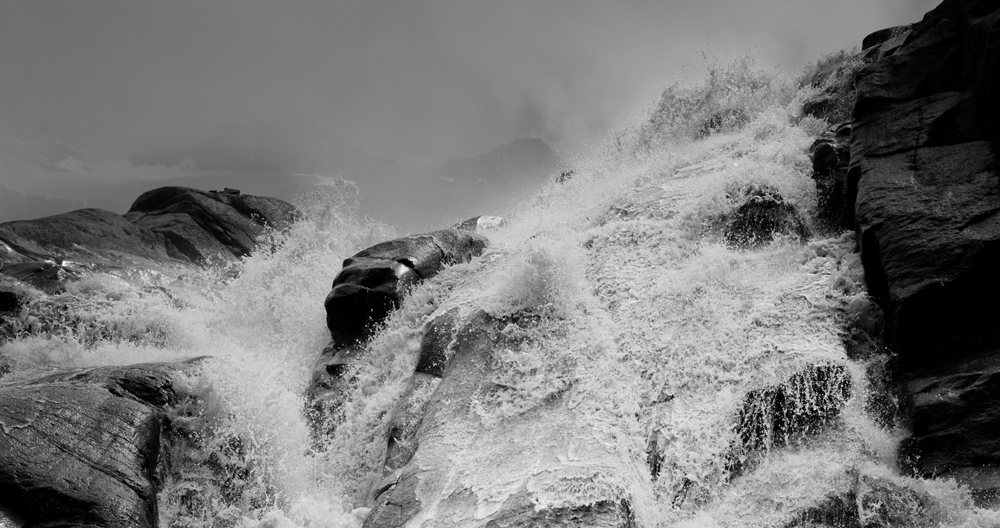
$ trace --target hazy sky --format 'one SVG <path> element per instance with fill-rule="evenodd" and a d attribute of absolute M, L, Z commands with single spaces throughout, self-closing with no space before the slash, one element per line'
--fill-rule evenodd
<path fill-rule="evenodd" d="M 48 134 L 111 156 L 123 157 L 165 150 L 183 150 L 239 124 L 280 119 L 289 134 L 334 134 L 353 144 L 406 163 L 439 161 L 449 156 L 478 154 L 519 137 L 538 136 L 566 154 L 582 138 L 599 133 L 642 105 L 649 103 L 684 64 L 698 66 L 700 52 L 723 56 L 750 51 L 763 63 L 794 70 L 826 53 L 855 46 L 872 30 L 918 20 L 939 2 L 932 0 L 640 0 L 617 2 L 605 0 L 345 0 L 304 2 L 198 1 L 4 1 L 0 13 L 0 132 Z"/>

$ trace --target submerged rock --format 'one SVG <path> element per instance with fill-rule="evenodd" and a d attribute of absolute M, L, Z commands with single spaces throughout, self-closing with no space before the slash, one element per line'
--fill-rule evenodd
<path fill-rule="evenodd" d="M 741 203 L 730 219 L 724 233 L 724 238 L 729 246 L 741 249 L 751 249 L 771 242 L 777 234 L 789 234 L 804 240 L 808 235 L 808 230 L 797 209 L 786 201 L 774 188 L 754 185 L 742 190 L 739 199 Z"/>
<path fill-rule="evenodd" d="M 747 458 L 765 454 L 773 448 L 781 447 L 818 433 L 832 420 L 838 416 L 851 395 L 851 380 L 847 369 L 840 364 L 812 365 L 803 371 L 792 376 L 782 384 L 751 391 L 743 399 L 736 428 L 740 444 L 735 446 L 730 465 L 730 471 L 739 472 Z"/>
<path fill-rule="evenodd" d="M 64 370 L 36 377 L 8 376 L 0 380 L 0 510 L 33 526 L 61 526 L 76 525 L 118 527 L 156 526 L 161 433 L 166 408 L 188 397 L 176 383 L 176 376 L 193 367 L 191 363 L 150 363 L 130 366 Z"/>
<path fill-rule="evenodd" d="M 898 354 L 898 373 L 909 399 L 913 435 L 907 460 L 921 475 L 956 476 L 981 467 L 1000 467 L 1000 445 L 994 434 L 1000 424 L 1000 391 L 993 389 L 1000 359 L 1000 308 L 995 301 L 1000 292 L 1000 164 L 997 157 L 1000 144 L 1000 75 L 1000 8 L 995 1 L 945 1 L 911 28 L 887 39 L 879 47 L 893 46 L 865 70 L 859 81 L 851 142 L 849 181 L 857 182 L 857 230 L 869 291 L 885 312 L 886 344 Z M 997 487 L 985 478 L 969 484 Z"/>

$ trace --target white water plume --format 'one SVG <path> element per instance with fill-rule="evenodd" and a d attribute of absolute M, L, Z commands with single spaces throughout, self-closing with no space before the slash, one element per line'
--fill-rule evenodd
<path fill-rule="evenodd" d="M 640 526 L 783 527 L 805 519 L 832 497 L 849 497 L 874 524 L 890 517 L 935 526 L 997 526 L 996 512 L 974 508 L 967 492 L 953 483 L 901 477 L 893 469 L 898 431 L 881 427 L 868 416 L 865 365 L 846 358 L 838 325 L 866 300 L 861 267 L 850 234 L 801 242 L 785 236 L 751 252 L 726 247 L 721 233 L 746 185 L 768 185 L 806 216 L 814 209 L 815 192 L 805 151 L 818 129 L 812 120 L 797 120 L 793 93 L 773 76 L 753 76 L 745 63 L 717 74 L 711 82 L 726 87 L 724 75 L 766 80 L 742 102 L 695 93 L 708 104 L 742 104 L 751 115 L 745 126 L 694 141 L 685 135 L 698 125 L 676 119 L 705 119 L 717 106 L 691 110 L 690 97 L 675 89 L 648 124 L 614 140 L 602 156 L 579 164 L 569 181 L 551 184 L 500 230 L 488 233 L 492 247 L 470 263 L 455 265 L 415 288 L 368 345 L 368 353 L 349 373 L 356 379 L 331 438 L 317 442 L 305 417 L 303 396 L 315 358 L 328 340 L 322 301 L 346 256 L 396 234 L 355 218 L 340 197 L 311 196 L 305 208 L 311 217 L 243 261 L 235 279 L 210 273 L 189 277 L 149 276 L 140 281 L 95 274 L 57 298 L 33 301 L 35 312 L 48 315 L 18 322 L 23 336 L 0 347 L 16 371 L 211 356 L 192 386 L 208 404 L 205 416 L 186 417 L 191 449 L 177 463 L 160 496 L 162 526 L 358 527 L 367 516 L 371 491 L 380 479 L 389 417 L 416 365 L 423 325 L 440 305 L 483 311 L 498 318 L 528 313 L 539 321 L 533 328 L 507 327 L 524 346 L 498 352 L 496 381 L 512 389 L 475 403 L 487 426 L 509 424 L 555 438 L 566 427 L 586 426 L 595 439 L 586 452 L 622 463 L 603 474 L 604 484 L 625 491 Z M 748 446 L 738 431 L 741 409 L 757 395 L 784 385 L 809 393 L 814 383 L 788 381 L 816 366 L 833 367 L 850 391 L 825 399 L 832 404 L 803 431 Z M 548 505 L 587 499 L 592 488 L 571 481 L 536 483 Z M 542 408 L 556 393 L 567 399 L 574 414 L 559 415 L 550 428 L 522 421 L 529 411 Z M 472 484 L 495 498 L 511 491 L 490 488 L 492 478 L 531 479 L 517 470 L 485 468 Z M 455 456 L 494 461 L 512 446 L 457 451 Z M 435 387 L 434 381 L 410 401 L 422 406 Z M 669 108 L 670 97 L 685 106 Z"/>

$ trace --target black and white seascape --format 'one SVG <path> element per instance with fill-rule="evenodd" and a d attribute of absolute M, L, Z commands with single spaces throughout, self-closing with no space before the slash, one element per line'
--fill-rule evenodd
<path fill-rule="evenodd" d="M 388 528 L 392 527 L 851 528 L 1000 526 L 1000 307 L 1000 102 L 1000 6 L 993 0 L 803 2 L 387 2 L 339 1 L 321 3 L 210 3 L 14 2 L 0 10 L 0 407 L 0 527 Z"/>

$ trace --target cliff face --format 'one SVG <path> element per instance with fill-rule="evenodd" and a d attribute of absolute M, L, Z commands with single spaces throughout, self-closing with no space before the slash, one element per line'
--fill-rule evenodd
<path fill-rule="evenodd" d="M 886 343 L 898 356 L 899 370 L 912 421 L 911 464 L 920 474 L 957 476 L 985 491 L 1000 486 L 1000 443 L 994 439 L 1000 420 L 1000 307 L 995 301 L 1000 293 L 1000 173 L 998 158 L 1000 139 L 1000 6 L 994 1 L 945 1 L 911 28 L 877 33 L 865 41 L 874 60 L 862 73 L 858 83 L 850 143 L 849 190 L 856 191 L 856 227 L 869 290 L 886 313 Z"/>

